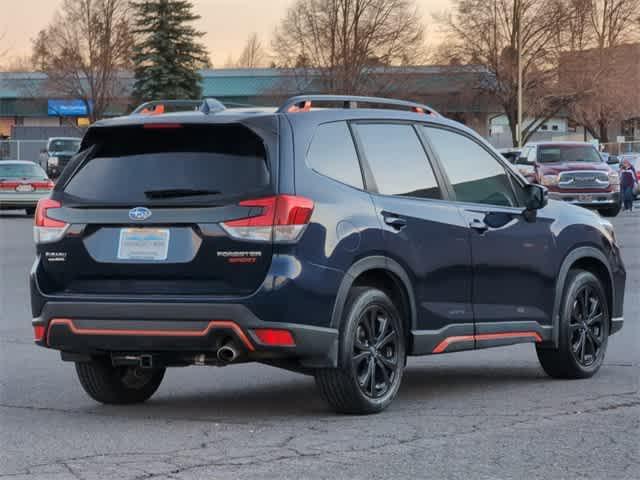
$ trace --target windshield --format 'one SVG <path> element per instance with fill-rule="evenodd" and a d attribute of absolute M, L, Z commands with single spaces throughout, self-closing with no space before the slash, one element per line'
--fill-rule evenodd
<path fill-rule="evenodd" d="M 49 152 L 76 152 L 79 150 L 81 141 L 78 139 L 57 139 L 51 141 L 49 147 Z"/>
<path fill-rule="evenodd" d="M 19 179 L 30 179 L 34 178 L 39 179 L 46 179 L 47 176 L 42 168 L 35 164 L 0 164 L 0 180 Z"/>
<path fill-rule="evenodd" d="M 602 158 L 594 147 L 586 145 L 548 145 L 538 147 L 538 161 L 542 163 L 577 162 L 602 163 Z"/>

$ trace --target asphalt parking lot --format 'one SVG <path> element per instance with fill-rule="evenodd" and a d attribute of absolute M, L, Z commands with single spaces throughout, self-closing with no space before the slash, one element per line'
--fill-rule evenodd
<path fill-rule="evenodd" d="M 26 277 L 32 261 L 31 219 L 12 213 L 0 213 L 0 478 L 61 480 L 72 479 L 140 479 L 339 478 L 360 479 L 423 478 L 468 479 L 640 479 L 640 211 L 613 219 L 628 269 L 624 330 L 610 340 L 606 363 L 596 378 L 570 382 L 549 380 L 539 366 L 532 345 L 411 359 L 399 396 L 387 411 L 373 417 L 335 416 L 319 398 L 312 378 L 257 365 L 244 365 L 217 369 L 200 367 L 169 370 L 159 391 L 146 405 L 111 407 L 96 404 L 85 395 L 75 377 L 73 365 L 61 362 L 57 353 L 33 346 Z"/>

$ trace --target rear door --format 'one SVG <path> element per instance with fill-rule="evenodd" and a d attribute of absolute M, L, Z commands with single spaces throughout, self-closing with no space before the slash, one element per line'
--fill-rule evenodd
<path fill-rule="evenodd" d="M 371 194 L 384 232 L 386 255 L 401 264 L 410 275 L 417 304 L 417 324 L 413 326 L 414 353 L 432 353 L 442 347 L 446 338 L 472 336 L 474 327 L 471 303 L 471 261 L 468 229 L 456 205 L 443 199 L 442 184 L 428 159 L 417 129 L 412 124 L 396 123 L 356 123 L 354 129 L 364 161 L 368 188 Z M 473 348 L 473 337 L 468 341 L 452 345 L 451 349 Z"/>
<path fill-rule="evenodd" d="M 181 295 L 245 295 L 255 290 L 264 279 L 272 257 L 271 229 L 268 225 L 247 230 L 246 217 L 258 219 L 272 211 L 275 190 L 273 178 L 277 163 L 275 144 L 277 137 L 277 118 L 259 134 L 243 124 L 156 124 L 92 128 L 85 139 L 84 148 L 93 147 L 92 153 L 83 161 L 76 161 L 61 179 L 52 198 L 61 203 L 61 207 L 50 210 L 47 216 L 70 225 L 62 240 L 39 246 L 43 267 L 49 280 L 48 289 L 58 292 L 131 295 L 140 294 Z"/>

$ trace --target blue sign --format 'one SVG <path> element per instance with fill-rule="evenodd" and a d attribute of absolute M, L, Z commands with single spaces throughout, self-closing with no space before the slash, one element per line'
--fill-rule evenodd
<path fill-rule="evenodd" d="M 77 99 L 70 100 L 48 100 L 48 116 L 88 116 L 88 111 L 84 101 Z"/>

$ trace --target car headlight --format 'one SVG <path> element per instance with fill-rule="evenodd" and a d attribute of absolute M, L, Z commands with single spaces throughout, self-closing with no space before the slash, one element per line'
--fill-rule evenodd
<path fill-rule="evenodd" d="M 542 176 L 541 181 L 542 185 L 547 186 L 555 186 L 558 184 L 559 180 L 559 176 L 555 174 L 548 174 Z"/>
<path fill-rule="evenodd" d="M 48 165 L 53 166 L 58 166 L 59 162 L 59 161 L 58 157 L 52 156 L 54 157 L 49 157 L 47 161 Z"/>
<path fill-rule="evenodd" d="M 618 173 L 614 171 L 610 171 L 608 175 L 609 182 L 611 187 L 612 187 L 613 192 L 620 192 L 620 178 Z"/>

